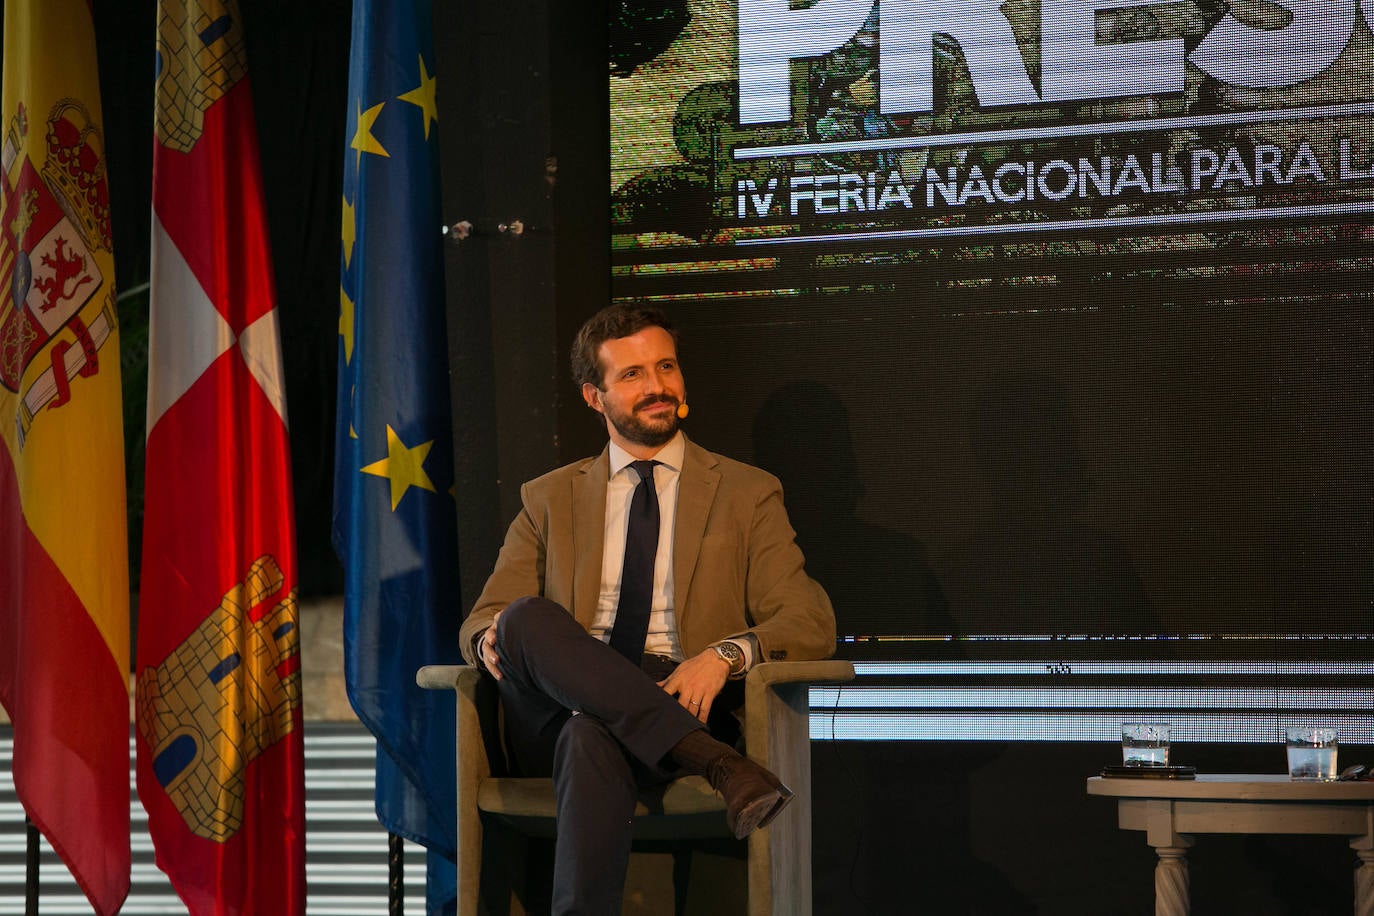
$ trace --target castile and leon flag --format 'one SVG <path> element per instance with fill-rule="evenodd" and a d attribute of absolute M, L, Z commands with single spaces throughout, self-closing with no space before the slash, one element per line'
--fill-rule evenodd
<path fill-rule="evenodd" d="M 241 11 L 234 0 L 162 0 L 158 5 L 144 538 L 136 661 L 136 741 L 139 796 L 147 812 L 158 863 L 191 914 L 300 914 L 306 905 L 303 755 L 297 571 L 285 401 L 275 294 Z"/>

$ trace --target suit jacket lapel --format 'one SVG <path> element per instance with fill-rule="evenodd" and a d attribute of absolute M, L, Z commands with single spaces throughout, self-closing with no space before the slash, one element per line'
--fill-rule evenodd
<path fill-rule="evenodd" d="M 593 624 L 599 599 L 604 547 L 605 509 L 609 464 L 608 447 L 595 459 L 582 468 L 572 481 L 573 551 L 575 566 L 573 577 L 574 616 L 588 630 Z"/>
<path fill-rule="evenodd" d="M 703 535 L 720 477 L 715 456 L 688 440 L 680 476 L 674 535 L 674 596 L 675 612 L 678 616 L 678 630 L 682 633 L 682 617 L 686 611 Z"/>

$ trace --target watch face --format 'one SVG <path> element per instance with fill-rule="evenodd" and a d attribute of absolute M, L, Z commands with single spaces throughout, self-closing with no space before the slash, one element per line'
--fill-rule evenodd
<path fill-rule="evenodd" d="M 743 662 L 743 651 L 736 645 L 728 642 L 715 645 L 714 648 L 718 655 L 728 662 L 733 670 Z"/>

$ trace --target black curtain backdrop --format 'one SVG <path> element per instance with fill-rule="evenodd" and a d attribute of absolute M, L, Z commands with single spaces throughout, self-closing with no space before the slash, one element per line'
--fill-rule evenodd
<path fill-rule="evenodd" d="M 244 0 L 241 4 L 261 150 L 261 161 L 277 289 L 291 441 L 302 594 L 307 597 L 338 593 L 343 578 L 329 542 L 332 497 L 333 414 L 337 333 L 341 188 L 351 4 L 345 0 L 286 3 Z M 94 3 L 118 286 L 124 301 L 125 380 L 131 514 L 130 549 L 132 570 L 137 577 L 141 532 L 143 410 L 146 370 L 146 331 L 149 264 L 153 90 L 156 3 L 151 0 Z"/>

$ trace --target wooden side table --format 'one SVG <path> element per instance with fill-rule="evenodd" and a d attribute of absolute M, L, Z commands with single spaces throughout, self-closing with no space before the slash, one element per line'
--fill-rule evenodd
<path fill-rule="evenodd" d="M 1190 780 L 1092 777 L 1087 780 L 1087 794 L 1117 798 L 1120 828 L 1145 831 L 1147 841 L 1160 857 L 1155 872 L 1155 916 L 1187 916 L 1190 908 L 1187 852 L 1195 834 L 1311 834 L 1347 836 L 1361 863 L 1354 873 L 1354 916 L 1374 916 L 1374 781 L 1318 782 L 1293 782 L 1285 775 L 1200 775 Z"/>

